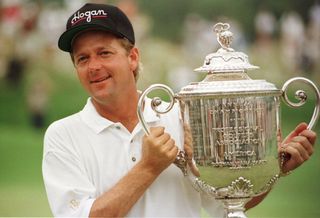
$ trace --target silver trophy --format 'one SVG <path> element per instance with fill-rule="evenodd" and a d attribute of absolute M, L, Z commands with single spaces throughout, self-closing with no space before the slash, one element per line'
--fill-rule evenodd
<path fill-rule="evenodd" d="M 320 107 L 320 94 L 315 84 L 306 78 L 298 77 L 288 80 L 280 90 L 275 85 L 264 80 L 253 80 L 247 75 L 246 71 L 259 68 L 250 64 L 246 54 L 234 51 L 230 46 L 233 36 L 229 29 L 229 24 L 219 23 L 214 26 L 214 30 L 217 34 L 217 39 L 222 48 L 217 51 L 206 56 L 203 65 L 194 71 L 199 72 L 206 72 L 207 76 L 200 82 L 194 82 L 182 88 L 180 92 L 176 94 L 167 86 L 160 84 L 153 84 L 143 92 L 140 98 L 138 106 L 138 113 L 139 119 L 146 133 L 150 134 L 143 117 L 143 105 L 146 95 L 157 88 L 166 91 L 170 97 L 170 102 L 164 111 L 159 110 L 162 100 L 157 97 L 152 99 L 151 104 L 153 110 L 159 114 L 167 113 L 175 103 L 179 103 L 182 118 L 185 126 L 189 127 L 192 137 L 193 159 L 200 172 L 200 177 L 196 177 L 188 170 L 185 151 L 179 151 L 175 163 L 198 191 L 213 197 L 222 201 L 225 207 L 225 217 L 246 217 L 244 213 L 244 205 L 253 197 L 269 190 L 282 174 L 281 166 L 285 158 L 284 154 L 278 156 L 278 147 L 281 143 L 280 112 L 280 98 L 282 97 L 287 104 L 293 107 L 299 107 L 305 103 L 307 98 L 305 91 L 299 90 L 295 93 L 299 103 L 291 102 L 287 96 L 287 87 L 294 82 L 302 82 L 310 86 L 315 93 L 316 99 L 316 105 L 308 129 L 314 128 L 318 118 Z"/>

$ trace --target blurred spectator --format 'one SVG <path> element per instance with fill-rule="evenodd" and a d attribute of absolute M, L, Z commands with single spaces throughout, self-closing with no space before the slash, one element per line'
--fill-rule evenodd
<path fill-rule="evenodd" d="M 309 14 L 309 21 L 306 32 L 306 37 L 304 45 L 303 50 L 301 65 L 301 70 L 304 72 L 308 73 L 312 73 L 320 69 L 320 62 L 319 64 L 320 56 L 320 7 L 319 3 L 315 3 L 310 9 Z"/>
<path fill-rule="evenodd" d="M 271 42 L 272 43 L 275 30 L 276 26 L 276 20 L 274 16 L 271 12 L 265 9 L 258 12 L 255 18 L 255 22 L 256 40 L 260 47 L 261 46 L 265 47 L 270 46 Z"/>
<path fill-rule="evenodd" d="M 16 59 L 22 60 L 24 65 L 22 70 L 25 75 L 25 86 L 27 108 L 31 119 L 31 123 L 34 127 L 39 128 L 44 127 L 44 122 L 49 92 L 49 70 L 51 66 L 51 51 L 47 48 L 50 45 L 49 40 L 44 33 L 39 27 L 39 21 L 41 17 L 42 9 L 41 5 L 39 3 L 29 2 L 25 2 L 22 6 L 22 12 L 21 21 L 22 25 L 16 36 L 14 55 Z"/>
<path fill-rule="evenodd" d="M 45 78 L 38 77 L 35 82 L 32 83 L 31 86 L 28 91 L 27 96 L 28 109 L 30 114 L 30 120 L 32 125 L 36 128 L 41 128 L 45 127 L 45 119 L 47 108 L 51 86 L 50 81 Z"/>
<path fill-rule="evenodd" d="M 282 61 L 285 65 L 286 69 L 293 73 L 297 72 L 298 69 L 301 62 L 305 37 L 305 28 L 302 19 L 298 13 L 292 11 L 284 14 L 281 18 L 281 37 Z"/>
<path fill-rule="evenodd" d="M 216 35 L 213 30 L 214 22 L 210 22 L 206 20 L 197 14 L 189 14 L 186 18 L 184 24 L 183 37 L 183 42 L 182 47 L 183 45 L 184 56 L 187 60 L 187 64 L 188 62 L 192 67 L 197 66 L 203 62 L 205 56 L 210 53 L 214 52 L 218 48 L 218 43 L 216 39 Z"/>
<path fill-rule="evenodd" d="M 180 91 L 181 88 L 187 85 L 191 82 L 196 82 L 198 74 L 192 70 L 189 66 L 185 65 L 182 65 L 174 67 L 168 72 L 168 78 L 170 85 L 171 88 L 176 92 Z"/>
<path fill-rule="evenodd" d="M 21 85 L 21 83 L 20 85 L 25 69 L 25 61 L 15 56 L 11 56 L 13 57 L 10 57 L 7 63 L 6 68 L 5 74 L 7 82 L 14 87 Z"/>
<path fill-rule="evenodd" d="M 39 30 L 45 39 L 47 44 L 52 47 L 56 48 L 57 41 L 59 36 L 59 33 L 63 32 L 63 31 L 65 27 L 61 24 L 63 19 L 68 16 L 67 15 L 66 10 L 62 8 L 57 4 L 55 2 L 51 2 L 46 5 L 47 6 L 42 8 L 41 12 L 39 15 L 39 19 L 38 26 Z"/>
<path fill-rule="evenodd" d="M 21 23 L 22 5 L 22 0 L 2 0 L 1 3 L 1 34 L 3 34 L 9 37 L 14 37 L 16 34 L 18 30 Z"/>
<path fill-rule="evenodd" d="M 274 34 L 276 27 L 276 20 L 274 14 L 270 11 L 265 8 L 259 10 L 255 16 L 254 24 L 255 32 L 255 38 L 253 46 L 253 51 L 254 49 L 253 55 L 250 55 L 250 59 L 253 63 L 258 65 L 266 71 L 275 72 L 273 68 L 270 63 L 274 63 Z M 268 56 L 268 59 L 264 58 Z"/>
<path fill-rule="evenodd" d="M 24 70 L 26 73 L 26 81 L 30 82 L 26 85 L 27 91 L 26 95 L 27 108 L 31 117 L 31 123 L 34 127 L 39 128 L 44 127 L 44 119 L 45 107 L 47 103 L 47 90 L 48 86 L 44 82 L 42 78 L 46 77 L 48 73 L 46 65 L 50 62 L 46 58 L 46 53 L 47 39 L 39 29 L 39 19 L 41 12 L 41 5 L 36 3 L 28 2 L 23 4 L 22 17 L 22 26 L 16 38 L 16 44 L 15 57 L 24 61 Z"/>
<path fill-rule="evenodd" d="M 117 4 L 117 5 L 129 18 L 135 30 L 135 39 L 138 46 L 139 46 L 148 39 L 150 32 L 151 23 L 150 22 L 150 18 L 140 11 L 139 6 L 136 0 L 119 0 Z"/>
<path fill-rule="evenodd" d="M 249 59 L 251 63 L 260 67 L 259 73 L 251 73 L 252 78 L 265 78 L 266 80 L 277 81 L 282 81 L 284 73 L 280 73 L 279 64 L 278 49 L 277 42 L 275 39 L 275 32 L 277 28 L 277 21 L 273 13 L 265 8 L 259 10 L 255 16 L 254 24 L 256 36 L 252 45 L 251 53 L 250 51 L 249 55 Z"/>
<path fill-rule="evenodd" d="M 16 57 L 15 51 L 15 47 L 16 37 L 21 26 L 22 14 L 22 6 L 21 1 L 17 0 L 10 1 L 8 0 L 3 0 L 1 7 L 1 48 L 2 46 L 1 53 L 1 66 L 5 77 L 8 82 L 13 85 L 17 85 L 20 83 L 24 69 L 24 60 L 19 57 Z"/>

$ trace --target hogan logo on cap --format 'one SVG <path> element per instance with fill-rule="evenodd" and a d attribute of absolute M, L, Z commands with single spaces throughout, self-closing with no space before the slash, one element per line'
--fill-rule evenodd
<path fill-rule="evenodd" d="M 103 10 L 92 10 L 90 11 L 83 12 L 77 11 L 79 12 L 75 13 L 71 21 L 71 25 L 75 25 L 76 23 L 85 19 L 86 19 L 87 22 L 91 22 L 91 19 L 94 18 L 105 18 L 107 17 L 107 13 Z"/>

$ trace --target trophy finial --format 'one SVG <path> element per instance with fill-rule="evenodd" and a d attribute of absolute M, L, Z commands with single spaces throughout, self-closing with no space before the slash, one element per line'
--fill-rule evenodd
<path fill-rule="evenodd" d="M 214 25 L 214 31 L 217 35 L 217 40 L 223 49 L 224 49 L 228 51 L 232 51 L 234 50 L 230 48 L 230 45 L 233 39 L 233 34 L 230 30 L 229 32 L 230 25 L 227 23 L 218 23 Z"/>
<path fill-rule="evenodd" d="M 217 52 L 208 54 L 205 58 L 203 65 L 200 67 L 195 69 L 194 71 L 199 72 L 206 72 L 210 74 L 215 73 L 224 73 L 245 72 L 248 70 L 260 68 L 250 64 L 247 55 L 241 52 L 238 52 L 231 48 L 230 47 L 231 43 L 233 39 L 233 32 L 229 31 L 230 25 L 227 23 L 221 23 L 221 22 L 214 25 L 214 31 L 217 35 L 217 40 L 221 47 Z"/>

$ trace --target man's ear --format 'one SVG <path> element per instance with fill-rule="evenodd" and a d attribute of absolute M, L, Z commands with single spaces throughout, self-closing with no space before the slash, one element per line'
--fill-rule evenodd
<path fill-rule="evenodd" d="M 139 62 L 140 58 L 139 56 L 139 52 L 138 48 L 134 47 L 135 48 L 132 48 L 129 54 L 130 68 L 133 72 L 134 71 L 137 69 Z"/>

